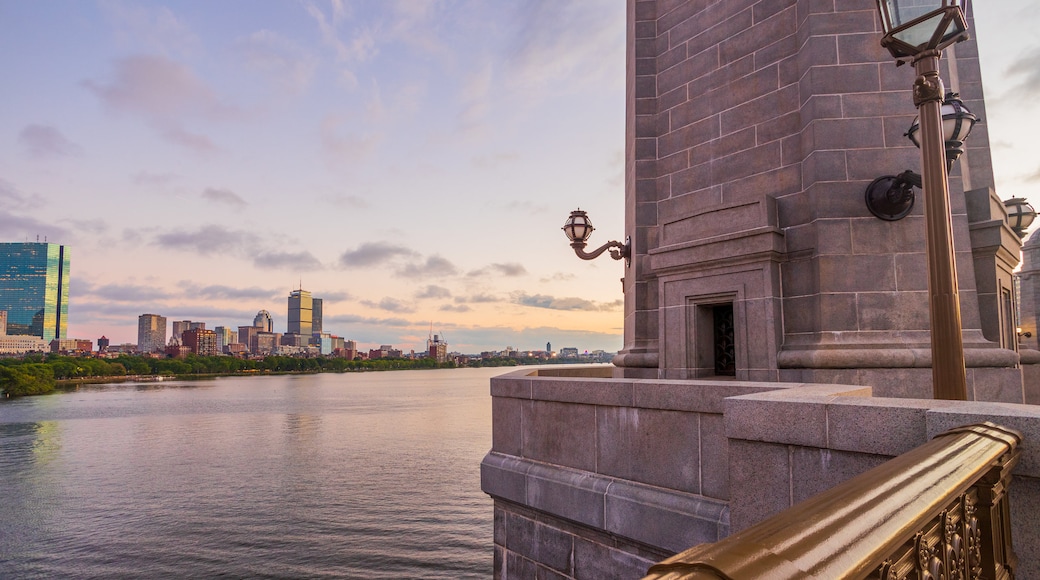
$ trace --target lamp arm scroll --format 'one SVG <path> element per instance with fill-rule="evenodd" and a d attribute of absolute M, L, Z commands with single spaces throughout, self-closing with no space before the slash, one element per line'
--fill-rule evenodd
<path fill-rule="evenodd" d="M 630 260 L 630 238 L 626 238 L 626 243 L 622 243 L 617 241 L 610 241 L 603 245 L 589 252 L 585 252 L 586 243 L 581 241 L 573 242 L 570 244 L 578 257 L 585 260 L 591 260 L 598 257 L 608 250 L 611 257 L 615 260 L 625 259 L 627 265 Z"/>

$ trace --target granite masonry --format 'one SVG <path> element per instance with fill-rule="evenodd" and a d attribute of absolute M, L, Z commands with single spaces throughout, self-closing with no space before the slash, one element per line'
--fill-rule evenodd
<path fill-rule="evenodd" d="M 1036 327 L 1040 302 L 1040 253 L 1022 271 L 1023 319 L 1033 342 L 1020 343 L 1013 275 L 1023 247 L 995 190 L 986 124 L 977 125 L 949 176 L 969 401 L 933 401 L 932 397 L 929 307 L 922 203 L 899 221 L 883 221 L 868 212 L 864 192 L 874 178 L 920 168 L 920 153 L 904 136 L 914 117 L 912 67 L 897 67 L 883 48 L 875 0 L 627 0 L 627 66 L 625 232 L 631 239 L 631 264 L 624 267 L 624 345 L 611 366 L 574 372 L 518 372 L 492 380 L 493 447 L 482 463 L 482 487 L 495 501 L 495 578 L 639 578 L 651 564 L 697 543 L 716 541 L 891 458 L 956 425 L 988 420 L 1026 433 L 1012 489 L 1013 526 L 1023 577 L 1040 577 L 1040 533 L 1029 517 L 1040 505 L 1040 382 Z M 943 81 L 982 119 L 986 115 L 976 43 L 972 39 L 945 50 L 941 63 Z"/>

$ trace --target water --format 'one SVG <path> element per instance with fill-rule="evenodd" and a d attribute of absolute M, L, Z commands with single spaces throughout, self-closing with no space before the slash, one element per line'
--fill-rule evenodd
<path fill-rule="evenodd" d="M 504 369 L 447 370 L 227 378 L 209 381 L 87 386 L 75 392 L 0 402 L 0 578 L 230 577 L 277 578 L 489 578 L 492 571 L 492 503 L 479 487 L 479 462 L 491 445 L 490 378 Z"/>

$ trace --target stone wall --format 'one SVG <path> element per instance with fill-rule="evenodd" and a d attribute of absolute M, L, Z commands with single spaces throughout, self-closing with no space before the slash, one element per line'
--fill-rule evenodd
<path fill-rule="evenodd" d="M 989 420 L 1026 434 L 1011 493 L 1015 544 L 1022 565 L 1018 577 L 1040 577 L 1040 529 L 1031 516 L 1040 506 L 1040 407 L 1014 404 L 872 398 L 869 386 L 630 379 L 609 379 L 610 367 L 588 369 L 558 369 L 549 376 L 525 369 L 492 379 L 493 446 L 481 465 L 482 489 L 495 499 L 495 577 L 500 579 L 539 578 L 639 578 L 652 563 L 695 544 L 716 541 L 921 444 L 950 427 Z"/>

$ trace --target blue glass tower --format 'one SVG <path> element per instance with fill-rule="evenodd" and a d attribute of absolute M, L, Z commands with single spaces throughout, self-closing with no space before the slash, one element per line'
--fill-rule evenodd
<path fill-rule="evenodd" d="M 12 335 L 25 335 L 40 336 L 47 342 L 56 339 L 67 339 L 69 268 L 69 250 L 60 244 L 38 243 L 0 243 L 0 310 L 7 310 L 7 334 Z"/>

